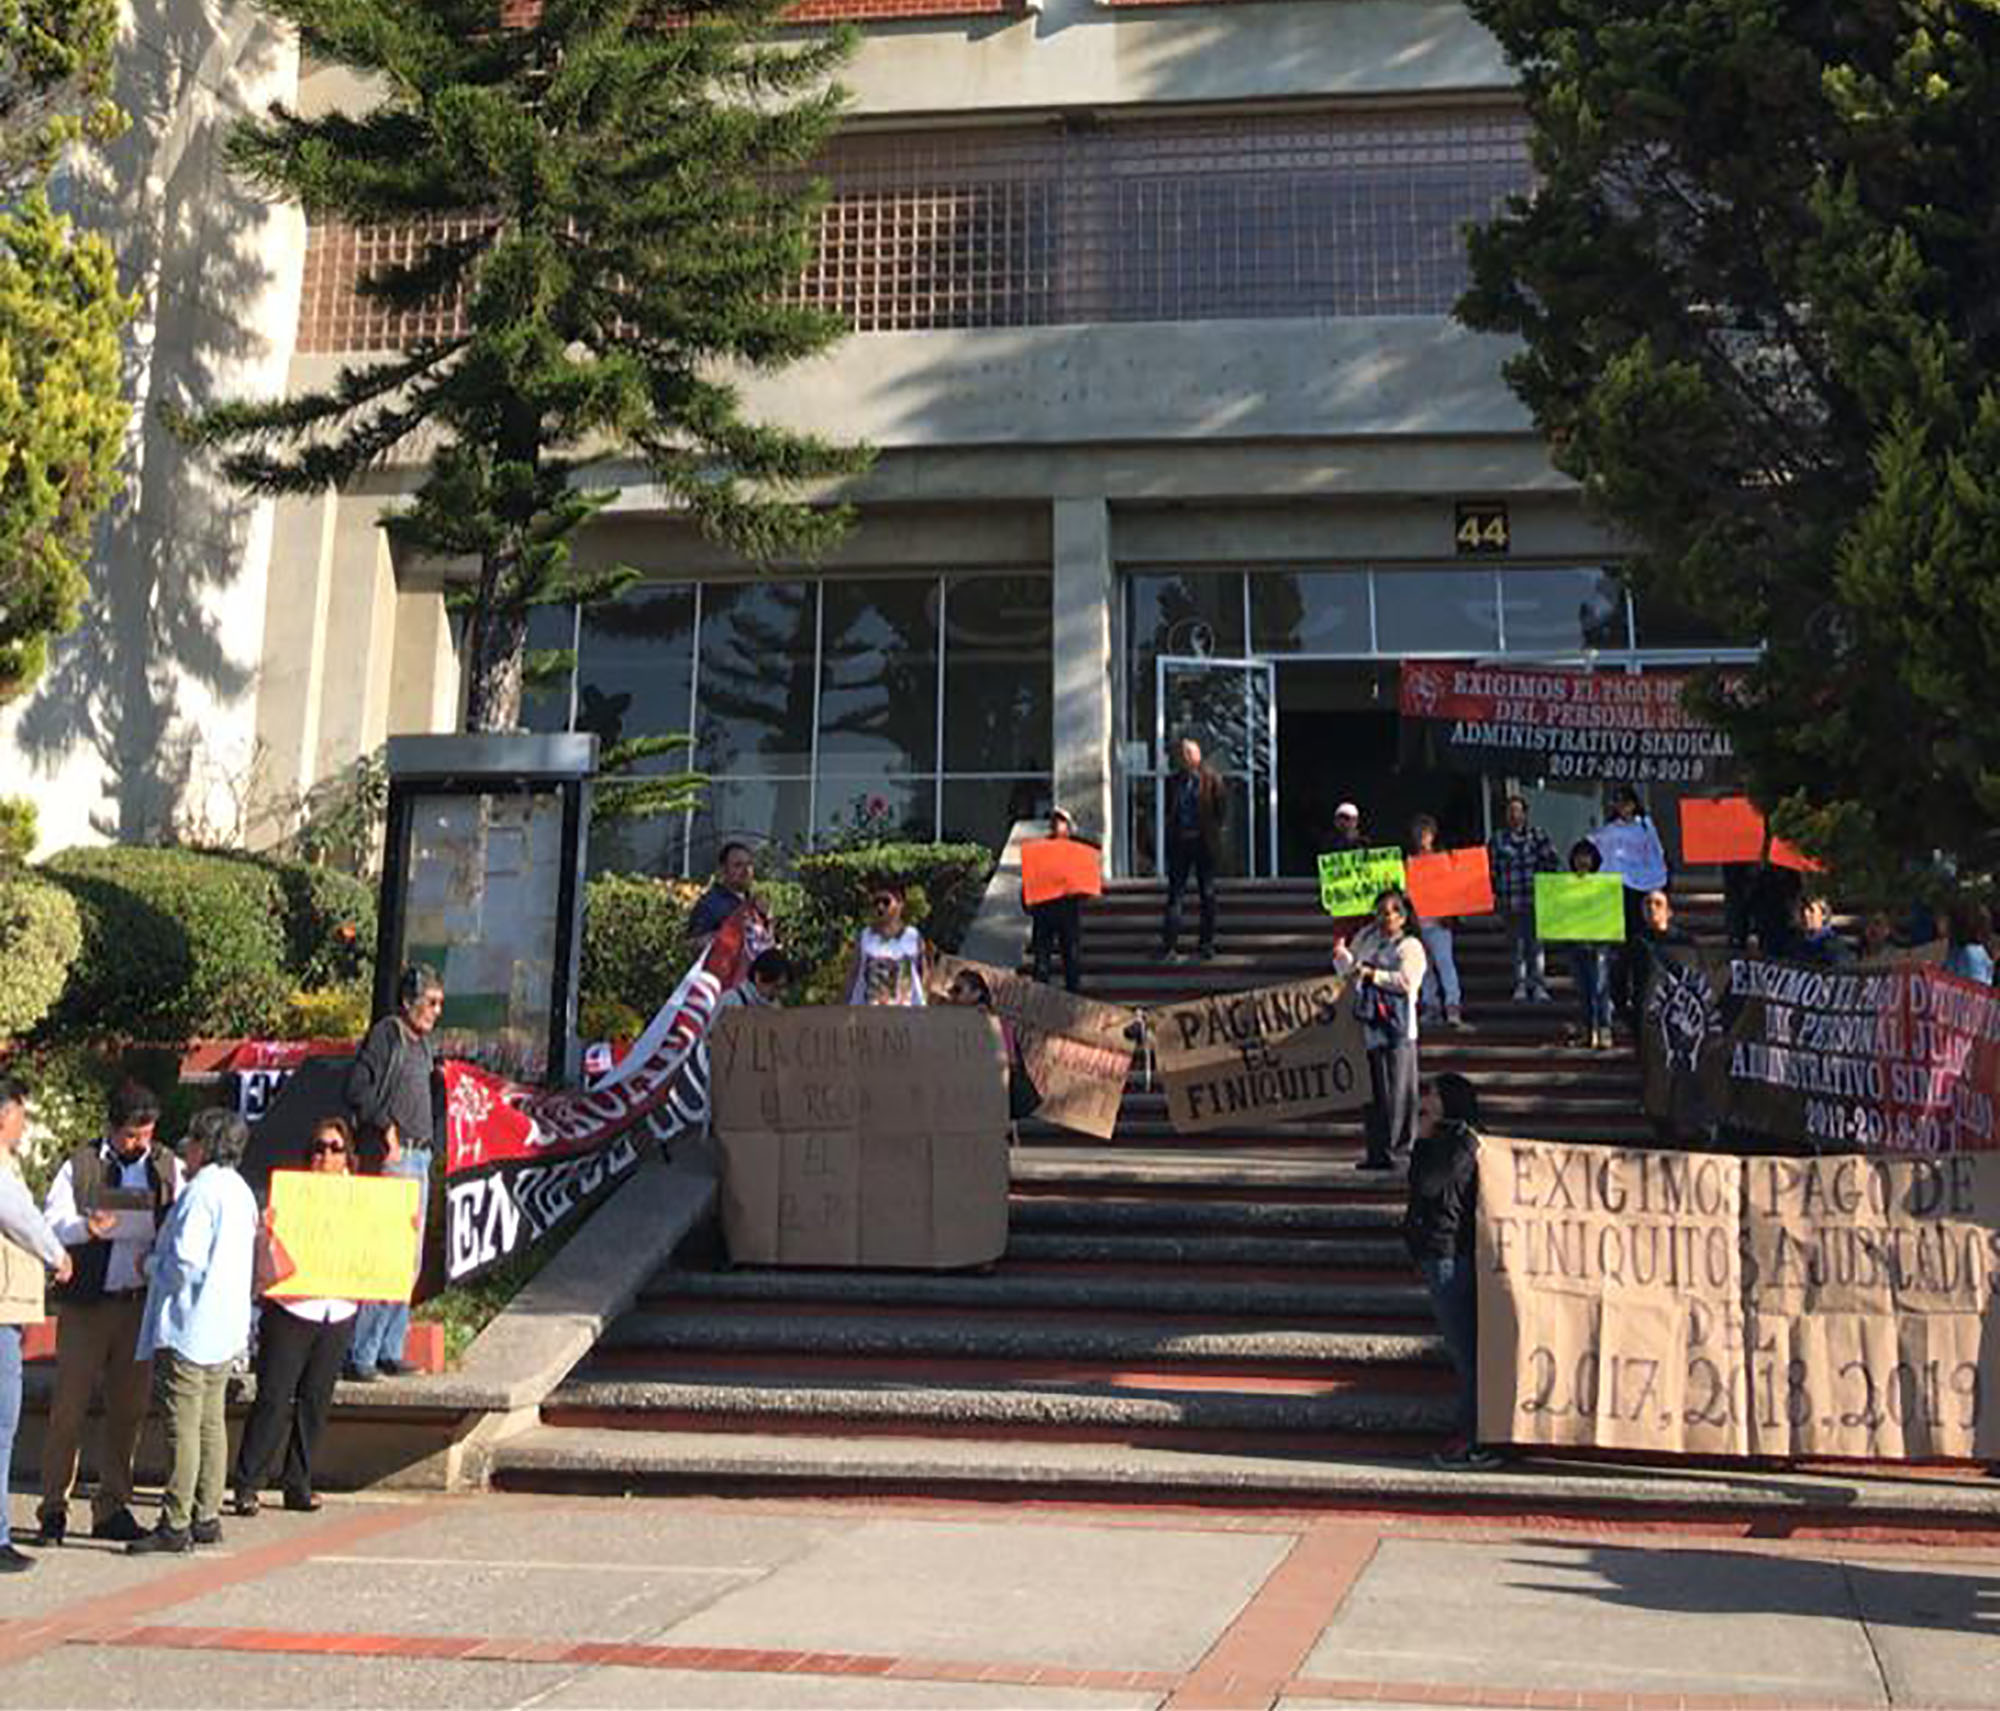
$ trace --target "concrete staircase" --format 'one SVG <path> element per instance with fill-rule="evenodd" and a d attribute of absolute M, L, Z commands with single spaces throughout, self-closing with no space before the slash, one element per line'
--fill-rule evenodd
<path fill-rule="evenodd" d="M 1140 1063 L 1111 1143 L 1030 1123 L 1015 1154 L 1010 1249 L 989 1273 L 940 1275 L 719 1269 L 684 1250 L 542 1407 L 540 1426 L 495 1447 L 494 1480 L 506 1486 L 985 1493 L 1463 1507 L 1465 1477 L 1437 1474 L 1424 1459 L 1448 1425 L 1449 1370 L 1398 1238 L 1400 1183 L 1358 1173 L 1359 1120 L 1296 1122 L 1195 1137 L 1175 1135 Z M 1496 924 L 1473 922 L 1458 933 L 1468 1027 L 1426 1034 L 1424 1066 L 1473 1076 L 1495 1132 L 1584 1140 L 1644 1140 L 1631 1051 L 1591 1053 L 1561 1043 L 1575 1012 L 1564 970 L 1552 965 L 1558 1005 L 1513 1004 L 1506 948 Z M 1086 913 L 1087 990 L 1129 1004 L 1272 984 L 1325 968 L 1330 934 L 1308 885 L 1225 884 L 1217 959 L 1157 965 L 1158 886 L 1121 884 Z M 1813 1481 L 1717 1481 L 1699 1498 L 1686 1468 L 1648 1476 L 1536 1465 L 1481 1481 L 1475 1501 L 1501 1510 L 1810 1507 Z M 1844 1479 L 1826 1507 L 1851 1517 L 1857 1497 Z"/>

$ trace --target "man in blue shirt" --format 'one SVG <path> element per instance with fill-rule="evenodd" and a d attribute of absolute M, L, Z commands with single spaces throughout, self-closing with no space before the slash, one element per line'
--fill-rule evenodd
<path fill-rule="evenodd" d="M 197 1113 L 190 1126 L 184 1160 L 191 1179 L 174 1204 L 154 1246 L 138 1349 L 139 1359 L 153 1359 L 155 1392 L 161 1406 L 171 1471 L 157 1529 L 126 1546 L 131 1555 L 187 1551 L 197 1544 L 218 1544 L 228 1455 L 224 1403 L 231 1364 L 247 1349 L 253 1289 L 254 1250 L 261 1217 L 253 1194 L 237 1170 L 249 1135 L 244 1120 L 233 1112 L 216 1106 Z"/>
<path fill-rule="evenodd" d="M 737 840 L 724 843 L 719 853 L 716 879 L 690 911 L 686 929 L 689 940 L 697 944 L 703 943 L 721 929 L 728 919 L 753 899 L 754 861 L 749 847 Z"/>

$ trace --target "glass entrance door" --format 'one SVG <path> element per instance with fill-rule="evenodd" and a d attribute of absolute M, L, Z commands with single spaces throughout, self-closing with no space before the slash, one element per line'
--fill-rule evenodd
<path fill-rule="evenodd" d="M 1178 741 L 1187 736 L 1200 743 L 1205 761 L 1223 777 L 1230 812 L 1223 833 L 1220 872 L 1233 877 L 1267 877 L 1277 872 L 1276 767 L 1276 703 L 1273 665 L 1268 661 L 1161 655 L 1155 662 L 1156 677 L 1154 757 L 1161 785 L 1154 792 L 1155 871 L 1165 872 L 1165 777 L 1176 768 Z"/>

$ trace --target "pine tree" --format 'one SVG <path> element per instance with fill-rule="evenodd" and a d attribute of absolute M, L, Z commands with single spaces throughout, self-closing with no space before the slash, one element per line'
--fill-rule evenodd
<path fill-rule="evenodd" d="M 257 0 L 264 11 L 293 25 L 310 55 L 360 72 L 384 97 L 367 114 L 306 117 L 281 109 L 240 125 L 229 141 L 233 167 L 266 192 L 300 203 L 311 220 L 420 230 L 411 260 L 376 268 L 360 289 L 384 310 L 438 315 L 455 330 L 416 341 L 393 356 L 343 369 L 328 391 L 288 399 L 227 404 L 182 425 L 192 440 L 222 450 L 224 471 L 254 492 L 320 492 L 418 444 L 428 447 L 425 481 L 393 526 L 416 549 L 478 567 L 459 599 L 469 614 L 467 727 L 511 728 L 531 665 L 526 636 L 534 605 L 608 600 L 637 578 L 631 567 L 582 571 L 571 564 L 575 535 L 614 495 L 587 483 L 592 457 L 634 454 L 696 525 L 755 560 L 824 548 L 848 522 L 845 509 L 813 502 L 812 484 L 864 466 L 860 451 L 746 420 L 729 370 L 772 370 L 827 347 L 843 330 L 833 317 L 785 300 L 806 262 L 820 188 L 802 171 L 835 125 L 843 95 L 830 80 L 852 45 L 847 33 L 774 39 L 786 0 L 708 0 L 666 8 L 645 0 L 544 0 L 529 18 L 504 0 Z"/>
<path fill-rule="evenodd" d="M 41 676 L 49 640 L 75 627 L 87 587 L 84 564 L 95 519 L 116 491 L 127 409 L 122 399 L 119 334 L 133 307 L 118 287 L 111 250 L 101 238 L 79 232 L 51 209 L 47 181 L 65 147 L 109 140 L 123 123 L 108 99 L 117 16 L 116 0 L 0 0 L 0 702 L 23 694 Z"/>
<path fill-rule="evenodd" d="M 1943 849 L 1964 866 L 1991 869 L 2000 857 L 2000 35 L 2000 7 L 1971 0 L 1467 0 L 1521 70 L 1539 185 L 1473 239 L 1474 285 L 1459 309 L 1469 324 L 1526 340 L 1507 375 L 1587 498 L 1636 544 L 1625 573 L 1641 598 L 1692 611 L 1766 649 L 1737 695 L 1711 687 L 1710 708 L 1735 736 L 1752 793 L 1856 887 L 1891 885 L 1906 862 Z"/>

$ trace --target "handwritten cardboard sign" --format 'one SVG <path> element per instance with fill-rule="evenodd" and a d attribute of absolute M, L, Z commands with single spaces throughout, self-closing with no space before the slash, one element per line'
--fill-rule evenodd
<path fill-rule="evenodd" d="M 1044 838 L 1023 843 L 1021 851 L 1024 902 L 1030 907 L 1067 897 L 1095 897 L 1102 893 L 1101 852 L 1094 845 L 1075 838 Z"/>
<path fill-rule="evenodd" d="M 1547 942 L 1623 943 L 1625 936 L 1623 880 L 1615 874 L 1538 874 L 1534 876 L 1536 929 L 1538 937 Z"/>
<path fill-rule="evenodd" d="M 408 1301 L 415 1286 L 417 1262 L 416 1233 L 420 1184 L 412 1178 L 335 1175 L 301 1171 L 274 1171 L 270 1178 L 270 1201 L 276 1237 L 296 1268 L 267 1292 L 277 1299 L 343 1298 L 358 1301 Z"/>
<path fill-rule="evenodd" d="M 1418 918 L 1427 920 L 1493 913 L 1495 906 L 1487 848 L 1483 846 L 1407 857 L 1405 865 L 1407 889 Z"/>
<path fill-rule="evenodd" d="M 993 1013 L 1014 1029 L 1026 1071 L 1040 1097 L 1036 1119 L 1106 1140 L 1114 1133 L 1139 1035 L 1137 1010 L 1080 997 L 993 965 L 942 954 L 932 961 L 929 992 L 933 1002 L 943 998 L 960 970 L 977 971 L 993 996 Z"/>
<path fill-rule="evenodd" d="M 1369 1102 L 1366 1045 L 1342 977 L 1331 975 L 1290 985 L 1200 999 L 1153 1009 L 1148 1020 L 1173 1126 L 1179 1132 L 1198 1132 L 1357 1108 Z"/>
<path fill-rule="evenodd" d="M 1323 852 L 1318 859 L 1322 911 L 1337 918 L 1365 915 L 1372 911 L 1377 894 L 1387 888 L 1405 886 L 1405 865 L 1403 853 L 1393 846 Z"/>
<path fill-rule="evenodd" d="M 997 1023 L 975 1008 L 823 1007 L 726 1011 L 711 1035 L 714 1129 L 721 1153 L 723 1226 L 731 1258 L 740 1263 L 937 1268 L 987 1263 L 999 1257 L 1007 1241 L 1008 1129 L 1005 1053 Z"/>
<path fill-rule="evenodd" d="M 1856 1157 L 1735 1156 L 1487 1139 L 1479 1145 L 1479 1434 L 1486 1440 L 1732 1456 L 1991 1459 L 2000 1453 L 2000 1394 L 1981 1348 L 2000 1255 L 2000 1155 L 1904 1160 Z"/>

